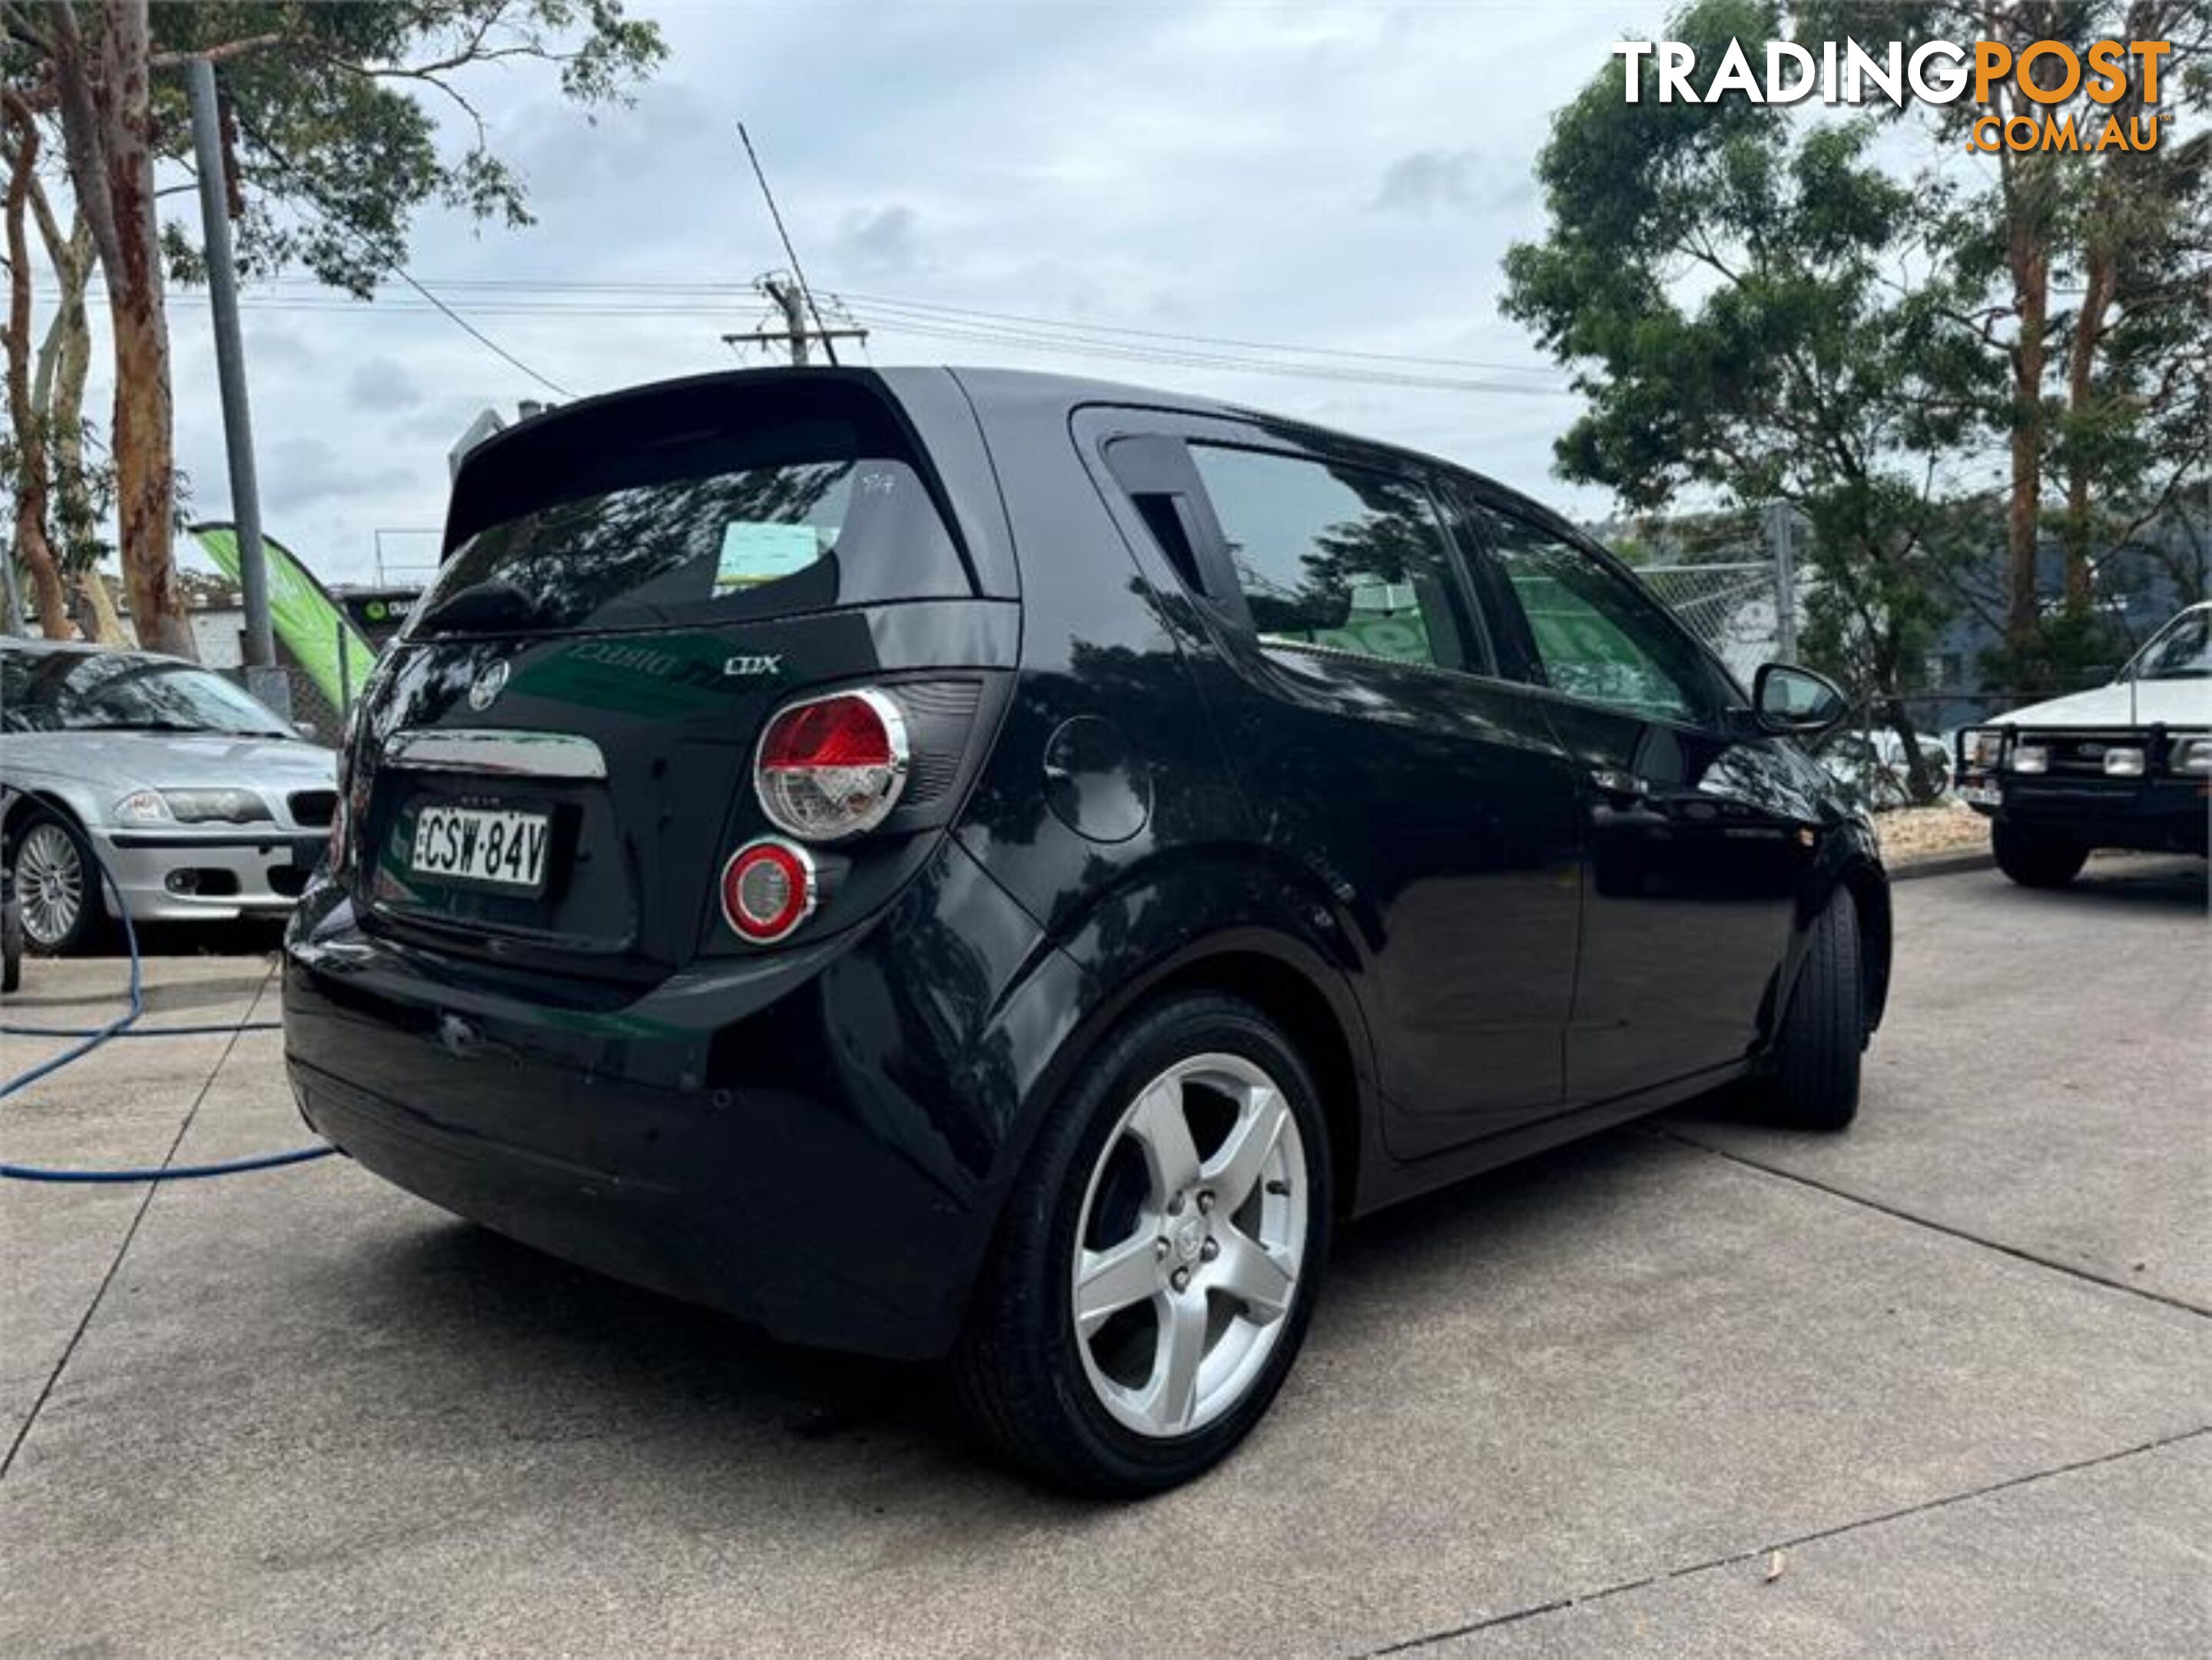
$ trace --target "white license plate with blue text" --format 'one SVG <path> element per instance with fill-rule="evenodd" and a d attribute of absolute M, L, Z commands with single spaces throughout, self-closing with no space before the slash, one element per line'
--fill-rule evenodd
<path fill-rule="evenodd" d="M 544 887 L 550 819 L 542 813 L 457 806 L 425 806 L 416 817 L 410 859 L 410 872 L 418 876 L 532 892 Z"/>

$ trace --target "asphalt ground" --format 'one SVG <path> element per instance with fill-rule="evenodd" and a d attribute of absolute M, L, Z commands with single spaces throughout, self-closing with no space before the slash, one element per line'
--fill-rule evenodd
<path fill-rule="evenodd" d="M 2030 894 L 1985 870 L 1901 884 L 1893 1012 L 1871 1051 L 1861 1122 L 1836 1139 L 1779 1133 L 1705 1106 L 1610 1134 L 1363 1224 L 1346 1236 L 1304 1358 L 1268 1421 L 1222 1471 L 1150 1505 L 1090 1507 L 1045 1494 L 975 1454 L 922 1371 L 787 1349 L 715 1316 L 608 1284 L 455 1221 L 340 1162 L 161 1189 L 0 1186 L 0 1652 L 191 1655 L 474 1652 L 836 1654 L 2203 1656 L 2212 1645 L 2212 939 L 2201 862 L 2100 858 L 2072 891 Z M 78 1165 L 204 1161 L 300 1143 L 274 1033 L 120 1043 L 0 1106 L 0 1159 Z M 149 1025 L 274 1014 L 268 959 L 184 953 L 149 962 Z M 112 1013 L 121 964 L 33 962 L 9 1019 L 68 1024 Z M 29 1066 L 53 1046 L 9 1038 L 0 1073 Z"/>

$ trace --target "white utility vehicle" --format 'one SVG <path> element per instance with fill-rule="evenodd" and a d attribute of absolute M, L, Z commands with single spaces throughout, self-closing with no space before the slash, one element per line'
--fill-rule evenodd
<path fill-rule="evenodd" d="M 2185 608 L 2155 635 L 2109 684 L 2008 713 L 1998 721 L 1960 730 L 1957 774 L 1960 796 L 1991 819 L 1993 851 L 2005 874 L 2026 886 L 2062 886 L 2071 881 L 2093 848 L 2126 848 L 2208 853 L 2208 814 L 2212 814 L 2212 600 Z"/>

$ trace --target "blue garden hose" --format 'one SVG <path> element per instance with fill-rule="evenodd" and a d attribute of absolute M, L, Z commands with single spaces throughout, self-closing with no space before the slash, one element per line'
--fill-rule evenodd
<path fill-rule="evenodd" d="M 142 965 L 137 938 L 118 885 L 97 853 L 88 847 L 102 885 L 114 896 L 116 913 L 121 917 L 129 955 L 128 1008 L 122 1016 L 102 1025 L 88 1028 L 0 1025 L 0 1036 L 68 1037 L 80 1040 L 64 1052 L 0 1083 L 0 1100 L 57 1073 L 116 1038 L 148 1038 L 234 1033 L 280 1029 L 280 1021 L 253 1021 L 227 1025 L 200 1025 L 132 1030 L 143 1012 Z M 337 1150 L 326 1143 L 288 1151 L 204 1164 L 99 1170 L 59 1170 L 0 1163 L 0 1178 L 46 1183 L 122 1184 L 214 1177 L 304 1163 L 330 1156 Z"/>

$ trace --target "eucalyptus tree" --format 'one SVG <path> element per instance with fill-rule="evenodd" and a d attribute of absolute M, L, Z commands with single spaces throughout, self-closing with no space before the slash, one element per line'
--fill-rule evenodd
<path fill-rule="evenodd" d="M 1937 784 L 1922 763 L 1906 702 L 1948 609 L 1942 567 L 1962 556 L 1950 495 L 1997 399 L 1981 351 L 1942 319 L 1960 301 L 1928 241 L 1927 204 L 1876 158 L 1875 122 L 1739 98 L 1662 103 L 1648 59 L 1642 96 L 1626 100 L 1621 67 L 1609 65 L 1557 115 L 1537 167 L 1549 218 L 1544 239 L 1509 251 L 1504 304 L 1571 372 L 1588 408 L 1557 446 L 1557 466 L 1567 477 L 1608 486 L 1632 511 L 1675 503 L 1792 503 L 1812 526 L 1807 654 L 1875 703 L 1903 742 L 1916 799 L 1932 798 Z M 1692 44 L 1701 64 L 1718 64 L 1732 40 L 1754 62 L 1782 27 L 1778 8 L 1753 0 L 1702 0 L 1672 20 L 1668 37 Z"/>
<path fill-rule="evenodd" d="M 362 294 L 404 262 L 415 215 L 435 203 L 510 228 L 530 223 L 525 181 L 496 152 L 471 93 L 471 72 L 492 64 L 551 69 L 563 95 L 585 107 L 623 102 L 665 55 L 657 25 L 628 17 L 619 0 L 256 0 L 150 8 L 145 0 L 0 0 L 0 66 L 11 161 L 42 128 L 58 132 L 68 190 L 104 284 L 112 339 L 115 395 L 110 432 L 117 526 L 135 625 L 143 644 L 191 654 L 172 554 L 175 480 L 165 283 L 196 275 L 197 234 L 161 216 L 162 185 L 190 164 L 183 70 L 198 60 L 217 64 L 223 85 L 228 177 L 242 261 L 252 271 L 299 265 L 324 281 Z M 11 483 L 21 483 L 27 450 L 71 428 L 58 418 L 15 433 Z M 458 115 L 460 145 L 444 143 L 440 113 Z"/>

